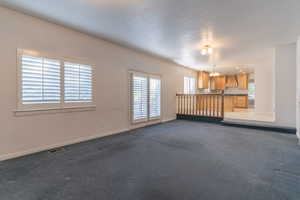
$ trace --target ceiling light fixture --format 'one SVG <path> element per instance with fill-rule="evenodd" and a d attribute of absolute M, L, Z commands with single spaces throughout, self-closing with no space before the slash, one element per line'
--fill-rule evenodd
<path fill-rule="evenodd" d="M 213 52 L 213 48 L 209 45 L 205 45 L 201 50 L 202 55 L 208 55 L 206 54 L 211 55 Z"/>
<path fill-rule="evenodd" d="M 211 72 L 209 76 L 212 77 L 220 76 L 220 73 L 216 72 L 213 72 L 212 74 Z"/>
<path fill-rule="evenodd" d="M 216 65 L 213 66 L 213 71 L 208 75 L 211 77 L 221 76 L 219 75 L 221 74 L 215 71 Z"/>

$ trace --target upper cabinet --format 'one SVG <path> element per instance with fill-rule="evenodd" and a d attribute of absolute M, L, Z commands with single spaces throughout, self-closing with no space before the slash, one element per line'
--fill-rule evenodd
<path fill-rule="evenodd" d="M 211 77 L 210 82 L 211 80 L 211 89 L 214 90 L 224 90 L 226 86 L 226 77 L 224 76 L 214 76 L 216 77 Z"/>
<path fill-rule="evenodd" d="M 209 88 L 209 73 L 207 72 L 201 71 L 199 72 L 198 73 L 198 89 L 205 89 Z"/>
<path fill-rule="evenodd" d="M 237 78 L 235 75 L 229 75 L 227 76 L 226 77 L 226 87 L 230 88 L 234 88 L 238 87 L 238 83 Z"/>
<path fill-rule="evenodd" d="M 242 73 L 235 75 L 231 75 L 215 76 L 211 77 L 209 76 L 209 72 L 201 71 L 199 72 L 198 73 L 198 89 L 207 89 L 210 87 L 211 90 L 224 90 L 227 88 L 237 88 L 243 90 L 247 90 L 248 88 L 248 74 L 244 73 Z"/>
<path fill-rule="evenodd" d="M 242 90 L 247 90 L 248 88 L 248 74 L 244 73 L 239 74 L 237 76 L 238 84 L 238 88 Z"/>

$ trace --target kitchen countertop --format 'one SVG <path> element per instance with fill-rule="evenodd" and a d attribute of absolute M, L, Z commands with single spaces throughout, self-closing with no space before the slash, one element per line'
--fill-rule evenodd
<path fill-rule="evenodd" d="M 248 94 L 224 94 L 224 96 L 248 96 Z"/>
<path fill-rule="evenodd" d="M 246 93 L 225 93 L 222 95 L 227 96 L 248 96 L 248 94 Z M 223 93 L 211 92 L 202 92 L 204 93 L 199 93 L 197 94 L 210 95 L 220 95 Z"/>

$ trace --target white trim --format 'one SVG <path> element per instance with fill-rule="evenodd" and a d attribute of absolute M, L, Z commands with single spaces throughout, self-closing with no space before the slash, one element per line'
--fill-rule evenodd
<path fill-rule="evenodd" d="M 84 60 L 80 59 L 74 59 L 61 56 L 55 56 L 37 51 L 34 50 L 22 49 L 17 48 L 17 53 L 17 91 L 16 108 L 15 112 L 32 112 L 39 111 L 58 110 L 74 108 L 78 108 L 95 107 L 95 101 L 96 103 L 95 94 L 95 65 L 90 64 Z M 60 95 L 61 93 L 60 103 L 56 103 L 34 104 L 22 104 L 22 81 L 21 60 L 23 55 L 33 56 L 38 57 L 57 60 L 60 62 Z M 92 102 L 84 102 L 68 103 L 64 102 L 64 62 L 72 62 L 77 64 L 86 65 L 90 66 L 92 71 Z"/>
<path fill-rule="evenodd" d="M 92 136 L 82 137 L 76 138 L 65 142 L 48 145 L 43 146 L 29 149 L 17 152 L 0 155 L 0 161 L 16 158 L 23 156 L 32 154 L 48 150 L 55 148 L 61 147 L 65 146 L 79 143 L 108 136 L 117 134 L 121 134 L 123 132 L 129 131 L 136 128 L 140 127 L 144 127 L 149 125 L 156 124 L 164 123 L 176 120 L 176 117 L 172 117 L 172 118 L 165 119 L 156 123 L 152 122 L 153 123 L 146 124 L 139 126 L 128 128 L 119 129 L 114 131 L 110 131 L 105 133 L 93 135 Z"/>
<path fill-rule="evenodd" d="M 149 117 L 149 121 L 161 120 L 161 113 L 160 116 L 154 117 Z M 161 111 L 160 110 L 160 112 L 161 112 Z"/>
<path fill-rule="evenodd" d="M 164 123 L 176 120 L 176 117 L 172 117 L 172 118 L 165 119 L 160 122 Z"/>
<path fill-rule="evenodd" d="M 123 128 L 125 129 L 121 129 L 104 133 L 85 137 L 81 137 L 64 142 L 60 143 L 53 144 L 51 145 L 47 145 L 30 149 L 18 152 L 3 154 L 5 155 L 0 155 L 0 161 L 6 160 L 23 156 L 28 155 L 39 152 L 49 150 L 51 149 L 69 145 L 83 142 L 95 139 L 100 138 L 111 135 L 117 134 L 128 131 L 130 130 L 127 128 Z"/>
<path fill-rule="evenodd" d="M 37 109 L 18 109 L 13 112 L 17 112 L 15 113 L 19 112 L 29 112 L 44 111 L 60 110 L 74 109 L 78 109 L 91 108 L 96 108 L 96 106 L 94 105 L 90 105 L 88 106 L 75 106 L 69 107 L 53 108 Z"/>
<path fill-rule="evenodd" d="M 129 77 L 129 105 L 129 119 L 132 125 L 137 125 L 141 123 L 145 123 L 153 121 L 161 121 L 162 115 L 162 110 L 163 104 L 162 106 L 163 101 L 163 97 L 162 86 L 163 86 L 162 81 L 162 76 L 157 74 L 153 74 L 144 72 L 139 72 L 131 70 L 128 71 Z M 134 120 L 133 117 L 132 108 L 133 104 L 132 99 L 133 99 L 132 94 L 132 89 L 133 85 L 132 84 L 133 76 L 137 76 L 144 77 L 147 79 L 147 103 L 148 110 L 147 117 L 142 119 Z M 150 85 L 150 81 L 151 77 L 153 79 L 159 79 L 160 81 L 161 86 L 160 91 L 160 99 L 161 103 L 160 108 L 160 116 L 155 117 L 151 117 L 149 116 L 150 110 L 149 98 L 150 96 L 150 88 L 149 90 Z"/>
<path fill-rule="evenodd" d="M 89 59 L 85 58 L 77 58 L 79 57 L 74 58 L 61 55 L 53 54 L 54 53 L 49 53 L 38 50 L 27 49 L 17 48 L 17 52 L 19 53 L 23 53 L 30 56 L 45 57 L 50 58 L 48 59 L 53 59 L 60 60 L 68 62 L 74 62 L 79 64 L 92 66 L 96 66 L 96 64 L 89 61 Z"/>

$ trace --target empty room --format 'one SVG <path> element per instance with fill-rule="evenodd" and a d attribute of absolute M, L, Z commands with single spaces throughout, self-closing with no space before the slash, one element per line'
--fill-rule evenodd
<path fill-rule="evenodd" d="M 300 1 L 296 0 L 180 0 L 0 0 L 0 200 L 245 200 L 300 200 Z"/>

